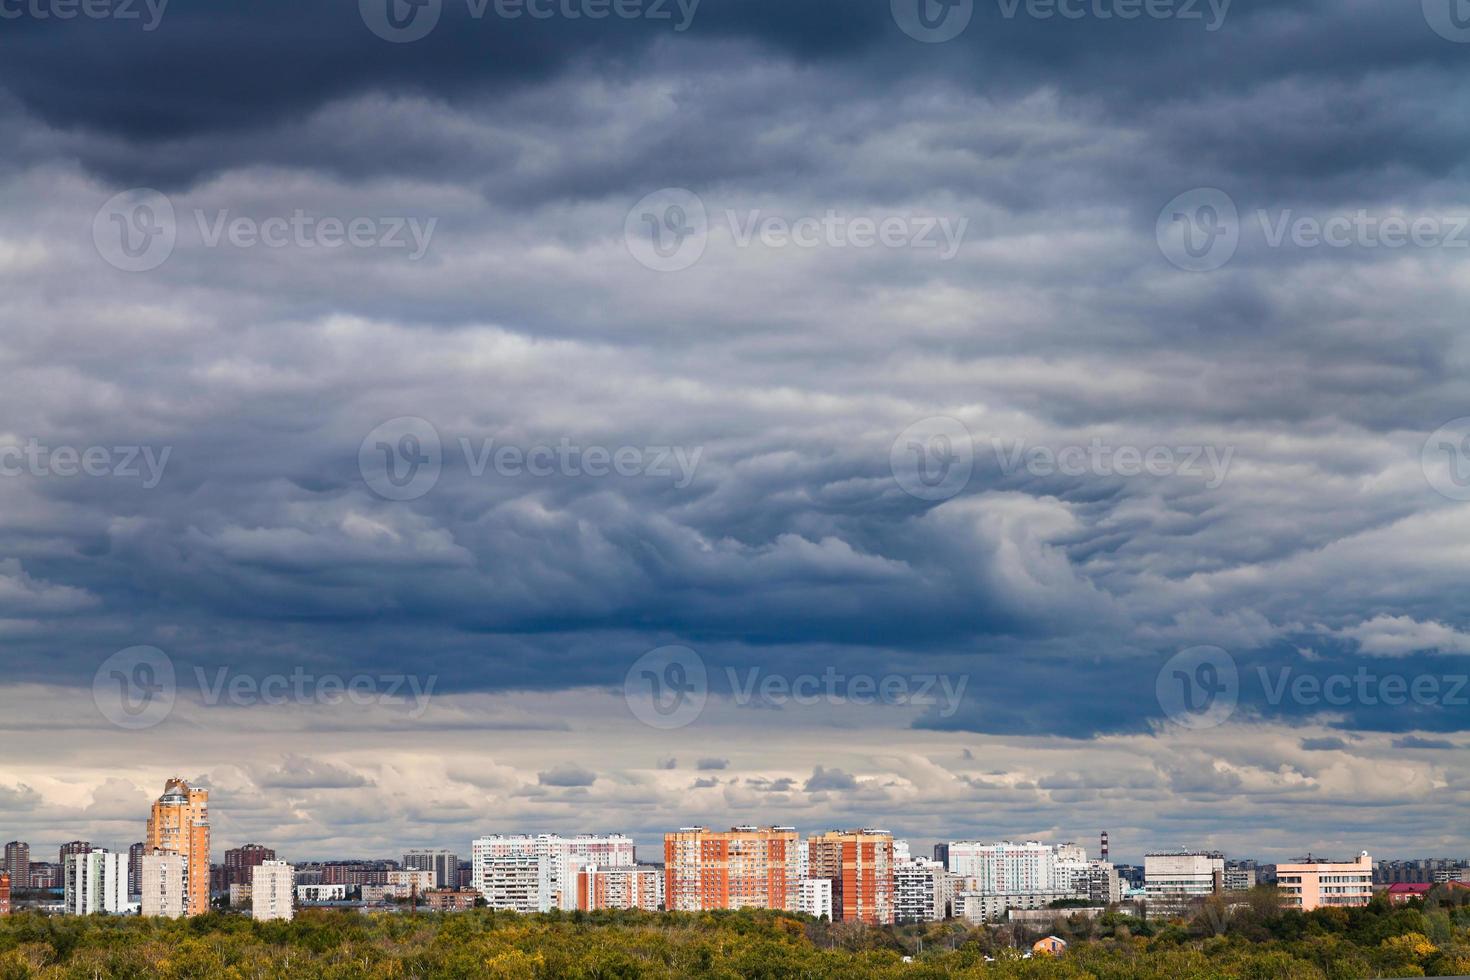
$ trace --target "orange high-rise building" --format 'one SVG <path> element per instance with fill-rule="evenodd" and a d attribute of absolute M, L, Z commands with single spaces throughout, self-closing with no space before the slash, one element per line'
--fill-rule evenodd
<path fill-rule="evenodd" d="M 158 851 L 181 854 L 185 859 L 185 914 L 190 916 L 209 912 L 210 862 L 210 828 L 208 816 L 208 790 L 191 788 L 185 780 L 176 778 L 167 781 L 164 793 L 153 805 L 147 825 L 145 848 L 147 852 Z"/>
<path fill-rule="evenodd" d="M 809 839 L 809 877 L 816 879 L 826 878 L 832 881 L 832 898 L 834 918 L 838 920 L 859 921 L 871 924 L 891 924 L 894 920 L 893 838 L 886 830 L 857 830 L 853 831 L 832 831 Z"/>
<path fill-rule="evenodd" d="M 765 908 L 796 912 L 798 904 L 800 872 L 799 836 L 794 828 L 741 826 L 726 832 L 714 832 L 702 827 L 689 827 L 665 835 L 665 907 L 671 911 L 700 911 L 720 909 Z"/>
<path fill-rule="evenodd" d="M 10 914 L 11 908 L 11 891 L 10 876 L 5 873 L 0 873 L 0 916 L 6 916 Z"/>

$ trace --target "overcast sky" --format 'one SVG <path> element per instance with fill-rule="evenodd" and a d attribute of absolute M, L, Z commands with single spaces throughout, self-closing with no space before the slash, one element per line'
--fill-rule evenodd
<path fill-rule="evenodd" d="M 381 855 L 498 832 L 625 831 L 650 847 L 680 824 L 882 825 L 921 844 L 963 837 L 1113 840 L 1115 857 L 1186 845 L 1275 860 L 1305 853 L 1468 856 L 1462 816 L 1470 797 L 1470 386 L 1465 331 L 1470 289 L 1470 26 L 1451 0 L 957 0 L 567 0 L 101 3 L 0 0 L 0 839 L 131 844 L 169 775 L 209 785 L 217 849 L 257 840 L 294 859 Z"/>

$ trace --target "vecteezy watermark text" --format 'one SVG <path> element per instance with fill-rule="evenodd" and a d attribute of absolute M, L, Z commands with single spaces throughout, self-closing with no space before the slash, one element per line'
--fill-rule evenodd
<path fill-rule="evenodd" d="M 405 252 L 408 261 L 420 261 L 429 249 L 438 224 L 436 217 L 360 215 L 350 216 L 319 215 L 297 207 L 284 214 L 260 216 L 236 214 L 233 210 L 196 208 L 191 211 L 197 246 L 209 249 L 296 249 L 300 250 L 377 249 Z M 173 255 L 182 231 L 191 230 L 187 222 L 181 228 L 174 203 L 168 196 L 146 187 L 114 194 L 93 216 L 93 241 L 99 255 L 111 266 L 126 272 L 144 272 L 159 268 Z"/>
<path fill-rule="evenodd" d="M 1274 708 L 1289 704 L 1304 708 L 1391 707 L 1407 706 L 1455 708 L 1470 707 L 1470 675 L 1421 673 L 1413 675 L 1384 671 L 1362 664 L 1353 671 L 1311 672 L 1289 665 L 1274 668 L 1257 665 L 1254 676 L 1260 685 L 1260 704 Z M 1234 657 L 1219 647 L 1199 646 L 1176 653 L 1157 674 L 1156 693 L 1165 715 L 1183 727 L 1200 730 L 1218 727 L 1233 717 L 1242 698 L 1242 676 Z"/>
<path fill-rule="evenodd" d="M 1143 476 L 1203 478 L 1207 489 L 1218 489 L 1225 482 L 1236 451 L 1235 446 L 1217 447 L 1212 445 L 1139 447 L 1130 445 L 1113 445 L 1094 437 L 1087 446 L 1075 445 L 1055 449 L 1045 446 L 1027 446 L 1025 440 L 1007 440 L 993 436 L 991 442 L 1002 472 L 1009 477 L 1021 471 L 1040 478 L 1058 475 L 1073 477 L 1093 476 L 1130 478 Z"/>
<path fill-rule="evenodd" d="M 691 486 L 703 456 L 704 447 L 662 446 L 617 446 L 584 445 L 564 436 L 557 441 L 524 446 L 501 443 L 492 438 L 472 439 L 461 436 L 451 444 L 469 477 L 480 478 L 491 472 L 504 478 L 643 478 L 671 480 L 676 490 Z M 367 486 L 382 498 L 398 501 L 418 499 L 433 489 L 442 474 L 447 453 L 435 425 L 419 417 L 403 417 L 385 422 L 367 435 L 359 449 L 359 470 Z"/>
<path fill-rule="evenodd" d="M 1173 265 L 1187 271 L 1205 272 L 1219 270 L 1233 259 L 1246 235 L 1259 236 L 1259 244 L 1269 249 L 1334 250 L 1470 249 L 1470 214 L 1407 214 L 1396 212 L 1378 213 L 1366 208 L 1324 215 L 1299 213 L 1294 209 L 1256 209 L 1253 222 L 1243 222 L 1233 198 L 1218 188 L 1197 188 L 1177 196 L 1161 210 L 1156 225 L 1156 237 L 1160 250 Z"/>
<path fill-rule="evenodd" d="M 810 707 L 819 705 L 898 706 L 935 708 L 940 718 L 949 718 L 959 711 L 970 678 L 966 675 L 845 673 L 830 665 L 819 673 L 786 674 L 758 667 L 746 669 L 724 668 L 732 702 L 738 706 L 759 708 Z M 633 716 L 651 727 L 668 730 L 689 726 L 702 714 L 710 695 L 709 674 L 704 660 L 696 651 L 684 646 L 665 646 L 644 654 L 626 671 L 623 694 Z"/>
<path fill-rule="evenodd" d="M 1236 452 L 1235 446 L 1193 445 L 1142 445 L 1114 444 L 1095 436 L 1087 444 L 1057 447 L 1028 445 L 1027 440 L 991 437 L 991 446 L 1000 470 L 1007 478 L 1022 472 L 1040 478 L 1056 476 L 1079 478 L 1091 476 L 1104 478 L 1175 477 L 1204 480 L 1207 489 L 1216 490 L 1226 481 Z M 975 442 L 968 428 L 958 419 L 938 415 L 912 424 L 899 435 L 890 449 L 890 470 L 903 492 L 922 500 L 937 502 L 954 498 L 968 486 L 975 466 Z"/>
<path fill-rule="evenodd" d="M 311 706 L 408 707 L 407 715 L 417 721 L 426 712 L 438 679 L 436 674 L 426 678 L 405 674 L 359 674 L 313 673 L 298 665 L 287 673 L 249 674 L 222 667 L 211 670 L 196 666 L 192 672 L 200 703 L 210 707 L 225 705 L 235 707 L 306 705 Z M 135 646 L 118 652 L 104 660 L 93 677 L 93 700 L 102 716 L 115 725 L 128 730 L 141 730 L 157 726 L 170 715 L 180 694 L 179 675 L 172 659 L 164 651 L 152 646 Z"/>
<path fill-rule="evenodd" d="M 829 208 L 819 215 L 776 214 L 759 208 L 742 210 L 726 209 L 722 212 L 724 233 L 735 248 L 746 249 L 757 245 L 770 249 L 911 249 L 936 253 L 937 260 L 950 261 L 957 256 L 969 227 L 968 217 L 902 214 L 857 214 Z M 642 266 L 658 272 L 683 271 L 701 260 L 710 244 L 712 232 L 709 212 L 702 198 L 685 188 L 665 188 L 645 196 L 627 214 L 624 227 L 625 244 L 632 255 Z"/>
<path fill-rule="evenodd" d="M 936 674 L 887 674 L 880 676 L 865 673 L 845 674 L 830 666 L 820 674 L 805 673 L 793 677 L 752 667 L 742 673 L 733 668 L 725 668 L 734 703 L 743 707 L 750 706 L 784 707 L 789 704 L 806 707 L 821 704 L 839 704 L 936 707 L 940 718 L 951 718 L 959 709 L 970 678 L 966 674 L 958 677 Z"/>
<path fill-rule="evenodd" d="M 468 19 L 478 22 L 490 16 L 503 21 L 567 21 L 638 20 L 670 24 L 675 32 L 684 33 L 692 24 L 702 0 L 463 0 Z M 437 27 L 444 12 L 446 0 L 359 0 L 359 11 L 364 23 L 371 32 L 383 40 L 395 43 L 411 43 L 425 38 Z"/>
<path fill-rule="evenodd" d="M 1215 33 L 1223 27 L 1233 0 L 993 0 L 1002 20 L 1011 21 L 1022 18 L 1046 22 L 1169 20 L 1202 23 L 1206 32 Z M 957 38 L 968 28 L 975 14 L 978 0 L 890 0 L 891 15 L 900 29 L 914 39 L 926 43 L 941 43 Z"/>
<path fill-rule="evenodd" d="M 160 26 L 170 0 L 0 0 L 0 20 L 70 21 L 79 18 L 94 20 L 139 21 L 144 32 L 152 32 Z"/>
<path fill-rule="evenodd" d="M 48 446 L 31 437 L 22 445 L 0 445 L 0 477 L 19 477 L 23 476 L 71 478 L 84 476 L 98 478 L 139 479 L 144 489 L 154 489 L 162 481 L 173 447 L 131 446 Z"/>

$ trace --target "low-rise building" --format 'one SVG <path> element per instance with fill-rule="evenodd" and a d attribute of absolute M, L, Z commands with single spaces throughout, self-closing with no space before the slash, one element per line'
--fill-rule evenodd
<path fill-rule="evenodd" d="M 297 902 L 302 905 L 317 904 L 325 904 L 344 901 L 348 899 L 350 886 L 344 883 L 316 884 L 307 885 L 297 884 L 295 888 Z"/>
<path fill-rule="evenodd" d="M 430 911 L 441 912 L 451 912 L 466 911 L 475 908 L 479 893 L 472 889 L 435 889 L 424 893 L 424 898 Z"/>
<path fill-rule="evenodd" d="M 1047 909 L 1053 902 L 1077 899 L 1076 893 L 1068 891 L 1055 891 L 1024 893 L 998 893 L 969 891 L 961 894 L 956 900 L 956 909 L 961 917 L 971 924 L 998 923 L 1004 921 L 1011 910 L 1036 910 Z M 1065 915 L 1065 911 L 1058 913 Z"/>
<path fill-rule="evenodd" d="M 1354 862 L 1331 862 L 1314 860 L 1277 864 L 1277 885 L 1283 907 L 1307 911 L 1322 907 L 1365 907 L 1373 897 L 1373 861 L 1365 850 Z"/>

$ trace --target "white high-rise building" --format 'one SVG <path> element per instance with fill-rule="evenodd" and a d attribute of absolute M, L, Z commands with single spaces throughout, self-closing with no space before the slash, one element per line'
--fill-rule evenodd
<path fill-rule="evenodd" d="M 627 867 L 636 864 L 635 845 L 630 837 L 618 835 L 581 835 L 573 837 L 554 835 L 491 835 L 472 841 L 473 887 L 490 899 L 488 878 L 493 860 L 505 858 L 543 858 L 547 860 L 548 890 L 544 903 L 547 907 L 570 911 L 577 907 L 577 874 L 587 866 L 610 867 Z"/>
<path fill-rule="evenodd" d="M 951 842 L 948 846 L 948 871 L 965 881 L 964 890 L 988 894 L 1032 894 L 1056 890 L 1056 850 L 1053 846 L 1033 841 L 1018 843 L 1008 841 L 990 844 L 975 842 Z"/>
<path fill-rule="evenodd" d="M 129 859 L 127 854 L 96 850 L 89 853 L 67 855 L 64 870 L 64 903 L 67 915 L 121 914 L 128 910 Z"/>
<path fill-rule="evenodd" d="M 506 856 L 489 858 L 476 862 L 476 883 L 489 908 L 526 914 L 551 911 L 555 906 L 553 902 L 552 871 L 553 859 L 543 856 Z"/>
<path fill-rule="evenodd" d="M 833 920 L 833 904 L 832 879 L 804 879 L 799 882 L 798 897 L 798 911 L 819 918 L 825 917 L 829 922 Z"/>
<path fill-rule="evenodd" d="M 402 864 L 403 870 L 426 870 L 434 872 L 434 888 L 458 888 L 459 857 L 455 852 L 445 849 L 413 849 L 404 853 Z"/>
<path fill-rule="evenodd" d="M 294 916 L 295 875 L 293 867 L 287 861 L 267 860 L 253 868 L 251 887 L 252 918 L 258 921 L 282 920 L 291 921 Z"/>
<path fill-rule="evenodd" d="M 1183 910 L 1194 900 L 1224 891 L 1224 856 L 1216 852 L 1148 853 L 1145 857 L 1145 884 L 1146 898 L 1150 911 L 1174 912 Z"/>
<path fill-rule="evenodd" d="M 141 916 L 179 918 L 184 916 L 186 911 L 186 896 L 187 860 L 184 854 L 170 851 L 144 854 L 141 859 Z"/>
<path fill-rule="evenodd" d="M 950 913 L 954 897 L 953 878 L 942 863 L 922 858 L 894 865 L 894 917 L 896 923 L 912 923 L 944 920 Z"/>

